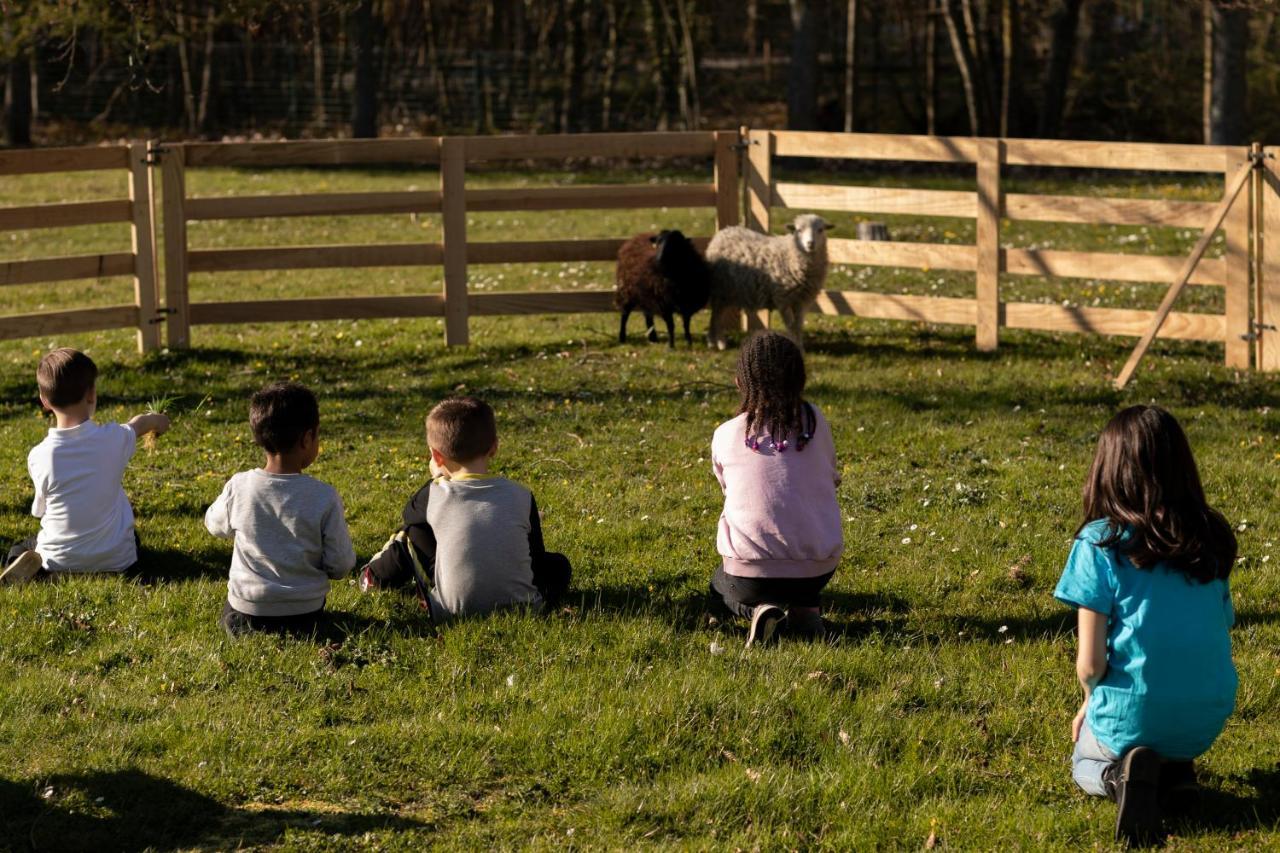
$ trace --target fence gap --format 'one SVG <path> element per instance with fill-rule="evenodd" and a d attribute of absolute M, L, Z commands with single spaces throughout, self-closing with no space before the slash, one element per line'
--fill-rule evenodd
<path fill-rule="evenodd" d="M 132 251 L 134 256 L 134 295 L 138 313 L 138 327 L 137 342 L 139 350 L 143 354 L 157 350 L 160 344 L 160 331 L 157 319 L 156 235 L 154 224 L 154 203 L 148 154 L 151 144 L 138 142 L 129 145 L 130 192 L 131 220 L 130 226 Z"/>
<path fill-rule="evenodd" d="M 166 339 L 170 349 L 186 349 L 190 344 L 189 283 L 187 260 L 187 224 L 185 210 L 185 180 L 184 151 L 183 146 L 176 145 L 160 149 L 161 157 L 164 229 Z"/>
<path fill-rule="evenodd" d="M 469 342 L 469 323 L 467 251 L 467 229 L 465 152 L 465 141 L 461 138 L 454 137 L 440 139 L 440 181 L 442 208 L 445 343 L 450 346 L 465 345 Z"/>
<path fill-rule="evenodd" d="M 1247 370 L 1250 365 L 1250 342 L 1252 338 L 1250 324 L 1250 280 L 1249 237 L 1253 195 L 1252 188 L 1257 176 L 1251 176 L 1247 191 L 1241 193 L 1229 211 L 1223 225 L 1225 244 L 1224 256 L 1225 270 L 1225 363 L 1227 367 Z M 1223 179 L 1225 192 L 1232 178 L 1242 167 L 1250 162 L 1249 152 L 1231 147 L 1225 157 Z"/>
<path fill-rule="evenodd" d="M 976 346 L 979 351 L 993 351 L 998 347 L 999 328 L 1002 323 L 999 288 L 1000 260 L 1000 217 L 1003 206 L 1001 182 L 1001 169 L 1004 147 L 1003 141 L 995 138 L 977 139 L 976 281 Z"/>

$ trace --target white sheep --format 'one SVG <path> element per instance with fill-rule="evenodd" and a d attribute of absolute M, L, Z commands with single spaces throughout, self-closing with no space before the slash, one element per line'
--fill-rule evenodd
<path fill-rule="evenodd" d="M 777 309 L 792 338 L 803 347 L 803 316 L 824 286 L 828 265 L 826 233 L 834 227 L 815 214 L 801 214 L 789 226 L 787 235 L 771 236 L 738 226 L 721 229 L 711 240 L 705 253 L 711 272 L 711 322 L 708 341 L 719 349 L 725 349 L 724 328 L 738 309 L 752 310 Z"/>

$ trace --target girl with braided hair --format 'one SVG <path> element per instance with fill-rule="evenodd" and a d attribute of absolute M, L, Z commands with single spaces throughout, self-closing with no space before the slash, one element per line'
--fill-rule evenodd
<path fill-rule="evenodd" d="M 831 429 L 819 409 L 803 397 L 806 376 L 802 352 L 788 336 L 765 331 L 743 343 L 735 378 L 742 400 L 737 416 L 717 427 L 712 440 L 712 467 L 726 497 L 718 528 L 717 547 L 723 563 L 713 574 L 710 594 L 714 608 L 751 620 L 746 645 L 768 642 L 781 630 L 813 638 L 824 635 L 818 596 L 832 576 L 844 548 L 836 488 L 840 481 Z"/>

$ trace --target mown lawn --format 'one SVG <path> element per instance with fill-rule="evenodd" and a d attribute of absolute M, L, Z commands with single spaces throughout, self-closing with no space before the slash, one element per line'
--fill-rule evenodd
<path fill-rule="evenodd" d="M 1280 543 L 1280 407 L 1274 379 L 1224 370 L 1219 346 L 1160 343 L 1126 393 L 1108 385 L 1133 341 L 1008 332 L 997 355 L 976 354 L 967 329 L 820 318 L 811 325 L 810 395 L 831 417 L 844 474 L 845 557 L 831 589 L 829 615 L 840 633 L 832 643 L 743 651 L 741 627 L 707 625 L 703 605 L 720 499 L 707 457 L 711 430 L 734 412 L 733 354 L 616 342 L 613 316 L 474 319 L 472 347 L 446 350 L 436 319 L 196 328 L 194 350 L 137 357 L 128 331 L 0 344 L 0 540 L 32 534 L 24 456 L 49 424 L 35 405 L 34 363 L 49 346 L 79 345 L 100 363 L 101 417 L 126 418 L 159 394 L 178 394 L 174 428 L 153 453 L 140 449 L 125 479 L 147 553 L 142 581 L 86 579 L 0 590 L 0 836 L 11 849 L 540 847 L 923 848 L 929 835 L 951 849 L 1107 849 L 1114 806 L 1085 799 L 1070 782 L 1068 725 L 1075 708 L 1072 615 L 1050 596 L 1079 517 L 1078 494 L 1097 432 L 1118 406 L 1155 400 L 1184 419 L 1212 499 L 1240 529 L 1234 644 L 1241 680 L 1237 714 L 1202 766 L 1209 789 L 1201 809 L 1178 820 L 1172 849 L 1273 849 L 1280 841 L 1280 588 L 1269 559 Z M 421 417 L 438 398 L 463 389 L 496 403 L 502 439 L 498 468 L 537 494 L 549 546 L 570 555 L 577 576 L 567 609 L 548 618 L 508 614 L 431 632 L 409 599 L 336 582 L 329 602 L 343 629 L 332 644 L 260 638 L 229 642 L 217 627 L 230 547 L 204 533 L 201 515 L 231 473 L 258 463 L 246 423 L 247 396 L 264 383 L 291 376 L 321 395 L 323 452 L 312 472 L 342 491 L 358 553 L 367 557 L 394 527 L 403 501 L 427 476 Z M 436 227 L 433 219 L 373 218 L 192 226 L 193 245 L 409 240 Z M 197 277 L 198 299 L 438 289 L 435 270 Z M 475 239 L 608 236 L 661 223 L 708 231 L 707 213 L 477 215 Z M 433 186 L 434 175 L 291 172 L 210 174 L 200 193 L 318 188 Z M 495 288 L 598 286 L 608 281 L 608 264 L 477 268 L 473 283 Z M 0 311 L 128 299 L 128 282 L 3 290 Z M 118 248 L 121 230 L 19 231 L 5 258 Z M 1144 305 L 1157 287 L 1099 291 L 1097 282 L 1026 283 L 1029 298 Z M 0 187 L 0 204 L 84 197 L 82 186 L 43 180 Z M 835 272 L 835 285 L 930 290 L 929 273 Z M 964 232 L 923 220 L 893 225 L 906 239 L 966 239 Z M 1063 228 L 1026 238 L 1072 249 L 1103 238 Z M 1212 185 L 1114 188 L 1118 191 L 1207 198 Z M 1152 229 L 1152 246 L 1172 255 L 1190 242 L 1179 229 Z M 1194 288 L 1208 310 L 1218 289 Z M 493 183 L 547 177 L 493 174 Z M 941 289 L 973 286 L 955 275 Z"/>

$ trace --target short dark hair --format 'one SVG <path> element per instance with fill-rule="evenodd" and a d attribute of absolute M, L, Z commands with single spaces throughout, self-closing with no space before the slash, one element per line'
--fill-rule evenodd
<path fill-rule="evenodd" d="M 494 410 L 486 403 L 474 396 L 446 399 L 432 409 L 426 420 L 427 444 L 448 459 L 459 462 L 467 462 L 482 456 L 491 449 L 498 438 Z"/>
<path fill-rule="evenodd" d="M 308 431 L 319 427 L 318 403 L 313 393 L 305 386 L 296 382 L 280 382 L 266 386 L 252 396 L 250 404 L 250 424 L 256 443 L 269 453 L 285 453 L 297 447 L 302 437 Z"/>
<path fill-rule="evenodd" d="M 83 401 L 87 394 L 95 387 L 98 370 L 92 358 L 77 350 L 64 347 L 49 352 L 41 361 L 37 370 L 37 381 L 40 393 L 50 406 L 59 408 L 73 405 Z"/>

